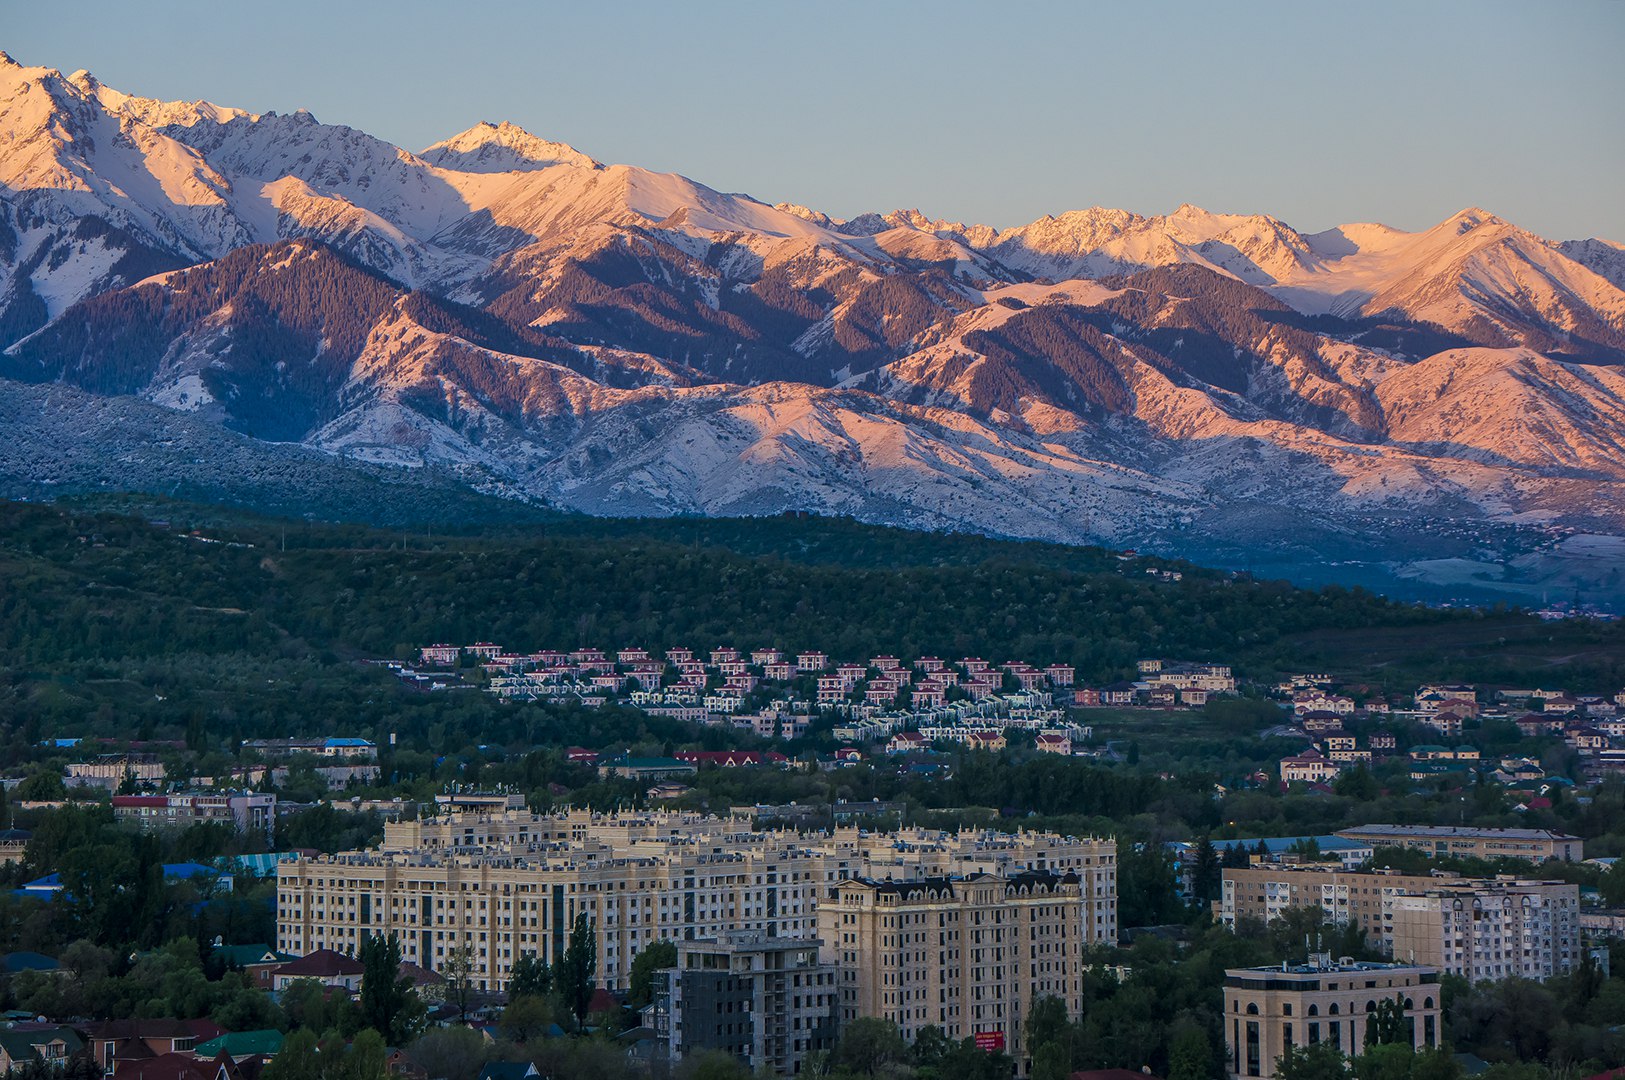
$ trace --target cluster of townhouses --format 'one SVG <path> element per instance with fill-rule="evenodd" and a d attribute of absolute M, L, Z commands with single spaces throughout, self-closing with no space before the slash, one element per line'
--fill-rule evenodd
<path fill-rule="evenodd" d="M 290 954 L 355 951 L 370 934 L 399 934 L 405 961 L 439 970 L 454 953 L 468 957 L 477 987 L 501 992 L 519 958 L 530 953 L 552 963 L 563 954 L 574 919 L 584 914 L 596 930 L 598 983 L 609 990 L 626 988 L 635 956 L 656 941 L 676 942 L 679 964 L 665 974 L 650 1020 L 678 1057 L 708 1049 L 728 1049 L 753 1066 L 789 1074 L 809 1051 L 828 1046 L 840 1024 L 864 1015 L 894 1020 L 908 1037 L 928 1025 L 1020 1052 L 1025 1010 L 1038 995 L 1054 994 L 1075 1014 L 1082 1008 L 1082 949 L 1117 940 L 1116 842 L 1037 832 L 836 829 L 820 832 L 755 829 L 748 813 L 727 817 L 658 812 L 534 814 L 507 808 L 388 823 L 379 848 L 281 862 L 277 868 L 278 948 Z"/>
<path fill-rule="evenodd" d="M 1212 695 L 1236 693 L 1237 683 L 1228 665 L 1142 660 L 1138 680 L 1097 688 L 1076 686 L 1075 669 L 1062 663 L 1039 667 L 1025 661 L 990 662 L 973 656 L 954 661 L 924 656 L 907 663 L 889 654 L 858 662 L 835 662 L 825 652 L 786 653 L 773 647 L 748 651 L 719 646 L 703 657 L 688 648 L 672 648 L 657 656 L 645 649 L 548 651 L 517 655 L 486 641 L 467 646 L 433 645 L 420 649 L 420 664 L 448 667 L 474 661 L 486 672 L 490 693 L 516 700 L 574 700 L 593 707 L 615 700 L 650 713 L 703 725 L 730 726 L 768 737 L 799 738 L 819 716 L 836 716 L 835 737 L 861 745 L 908 735 L 887 748 L 896 753 L 944 739 L 988 750 L 1002 748 L 1006 730 L 1032 730 L 1040 750 L 1065 754 L 1090 737 L 1089 728 L 1067 722 L 1066 707 L 1135 706 L 1171 708 L 1203 706 Z M 402 677 L 446 685 L 452 674 L 433 675 L 396 664 Z"/>
<path fill-rule="evenodd" d="M 281 786 L 289 780 L 293 760 L 303 760 L 329 792 L 341 792 L 352 786 L 377 782 L 377 746 L 369 740 L 351 737 L 322 737 L 305 739 L 268 739 L 244 741 L 243 752 L 261 761 L 242 765 L 216 776 L 193 776 L 183 781 L 171 781 L 161 756 L 153 752 L 133 751 L 96 755 L 65 766 L 65 784 L 70 788 L 92 788 L 115 792 L 110 799 L 114 819 L 145 829 L 183 828 L 198 824 L 223 823 L 243 834 L 272 838 L 280 805 L 276 793 L 252 790 L 266 785 Z M 20 830 L 7 830 L 18 835 L 13 843 L 0 842 L 0 864 L 19 860 L 28 835 Z"/>
<path fill-rule="evenodd" d="M 1625 690 L 1608 699 L 1597 696 L 1572 697 L 1564 691 L 1484 690 L 1468 685 L 1421 685 L 1409 701 L 1399 703 L 1369 698 L 1359 704 L 1353 696 L 1335 693 L 1328 675 L 1298 675 L 1275 687 L 1278 696 L 1290 701 L 1292 719 L 1273 733 L 1300 737 L 1309 744 L 1305 750 L 1280 760 L 1279 776 L 1281 783 L 1325 784 L 1349 768 L 1376 765 L 1404 754 L 1412 780 L 1423 781 L 1455 773 L 1476 773 L 1513 789 L 1529 788 L 1525 808 L 1540 808 L 1551 784 L 1568 784 L 1564 778 L 1548 778 L 1538 762 L 1518 755 L 1485 760 L 1479 748 L 1464 739 L 1487 722 L 1512 723 L 1525 738 L 1558 737 L 1581 758 L 1586 775 L 1593 779 L 1625 772 Z M 1418 723 L 1442 741 L 1412 744 L 1401 750 L 1394 729 Z"/>

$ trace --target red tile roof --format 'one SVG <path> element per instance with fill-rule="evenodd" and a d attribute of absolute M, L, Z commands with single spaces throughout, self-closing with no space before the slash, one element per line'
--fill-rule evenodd
<path fill-rule="evenodd" d="M 274 974 L 281 976 L 322 978 L 329 977 L 360 975 L 365 968 L 360 961 L 330 949 L 321 949 L 276 968 Z"/>

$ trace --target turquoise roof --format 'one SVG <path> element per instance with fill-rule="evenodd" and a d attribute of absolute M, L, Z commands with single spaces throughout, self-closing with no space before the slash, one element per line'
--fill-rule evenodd
<path fill-rule="evenodd" d="M 253 1031 L 228 1033 L 196 1046 L 193 1053 L 201 1057 L 213 1058 L 223 1051 L 232 1058 L 259 1055 L 273 1056 L 281 1050 L 285 1035 L 274 1029 L 263 1029 Z"/>

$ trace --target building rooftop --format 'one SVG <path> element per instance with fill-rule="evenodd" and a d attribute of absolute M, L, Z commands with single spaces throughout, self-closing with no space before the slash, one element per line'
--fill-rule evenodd
<path fill-rule="evenodd" d="M 1328 957 L 1318 957 L 1309 962 L 1293 965 L 1287 963 L 1231 969 L 1226 969 L 1226 978 L 1242 978 L 1269 975 L 1279 976 L 1314 977 L 1331 974 L 1403 974 L 1407 973 L 1436 974 L 1437 969 L 1423 965 L 1368 961 L 1356 961 L 1346 957 L 1333 961 Z"/>
<path fill-rule="evenodd" d="M 1408 837 L 1420 838 L 1427 837 L 1489 837 L 1511 839 L 1566 841 L 1579 841 L 1579 837 L 1547 829 L 1495 828 L 1480 828 L 1445 826 L 1371 824 L 1340 829 L 1337 835 L 1344 836 L 1350 835 Z"/>

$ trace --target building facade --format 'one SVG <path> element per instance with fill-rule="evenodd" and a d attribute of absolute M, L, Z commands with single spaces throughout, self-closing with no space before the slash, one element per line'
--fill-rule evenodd
<path fill-rule="evenodd" d="M 1431 826 L 1366 825 L 1337 831 L 1337 835 L 1381 847 L 1401 847 L 1422 851 L 1431 856 L 1451 856 L 1489 859 L 1516 858 L 1537 863 L 1557 858 L 1564 861 L 1583 861 L 1583 841 L 1578 837 L 1544 829 L 1484 829 Z"/>
<path fill-rule="evenodd" d="M 240 833 L 270 838 L 275 828 L 277 796 L 269 793 L 235 792 L 114 796 L 111 801 L 115 819 L 132 823 L 144 829 L 179 828 L 210 822 L 228 824 Z"/>
<path fill-rule="evenodd" d="M 945 832 L 915 829 L 876 833 L 849 827 L 826 832 L 755 831 L 748 820 L 681 813 L 598 814 L 574 811 L 549 816 L 515 812 L 443 815 L 428 819 L 387 823 L 381 848 L 284 862 L 278 865 L 278 949 L 298 955 L 325 948 L 354 952 L 371 933 L 399 934 L 404 959 L 436 971 L 454 950 L 467 950 L 478 989 L 503 990 L 515 961 L 528 953 L 553 963 L 563 954 L 574 918 L 584 912 L 596 930 L 599 983 L 610 988 L 626 987 L 633 958 L 651 942 L 716 939 L 741 930 L 770 938 L 817 939 L 819 906 L 839 883 L 858 876 L 878 881 L 1049 871 L 1078 877 L 1077 935 L 1089 941 L 1115 942 L 1117 933 L 1116 842 L 1046 833 Z"/>
<path fill-rule="evenodd" d="M 839 970 L 841 1021 L 873 1016 L 894 1021 L 910 1043 L 925 1026 L 938 1026 L 951 1041 L 974 1037 L 980 1045 L 1022 1056 L 1025 1017 L 1036 997 L 1051 995 L 1063 1000 L 1070 1016 L 1078 1016 L 1082 1007 L 1082 948 L 1096 941 L 1087 922 L 1082 878 L 1072 872 L 1029 872 L 1008 877 L 928 878 L 910 881 L 857 879 L 842 882 L 818 912 L 824 959 Z"/>
<path fill-rule="evenodd" d="M 1337 961 L 1321 955 L 1308 965 L 1227 969 L 1224 991 L 1224 1022 L 1229 1076 L 1267 1079 L 1275 1075 L 1278 1061 L 1288 1048 L 1328 1042 L 1350 1055 L 1360 1053 L 1365 1045 L 1366 1028 L 1382 1002 L 1398 999 L 1409 1042 L 1418 1049 L 1439 1046 L 1442 1028 L 1438 972 L 1427 966 Z"/>
<path fill-rule="evenodd" d="M 833 1047 L 837 1022 L 837 972 L 833 966 L 820 962 L 818 942 L 777 938 L 742 931 L 711 940 L 679 942 L 677 966 L 659 974 L 656 1009 L 666 1011 L 664 1027 L 673 1061 L 706 1050 L 726 1051 L 754 1070 L 767 1070 L 779 1075 L 798 1074 L 808 1053 Z"/>
<path fill-rule="evenodd" d="M 1293 908 L 1319 907 L 1330 924 L 1359 926 L 1370 943 L 1394 959 L 1425 965 L 1477 981 L 1519 977 L 1541 980 L 1570 972 L 1581 960 L 1578 886 L 1560 881 L 1512 878 L 1470 879 L 1451 874 L 1409 875 L 1388 871 L 1347 871 L 1333 864 L 1261 866 L 1223 870 L 1219 917 L 1232 930 L 1246 920 L 1267 924 Z"/>

